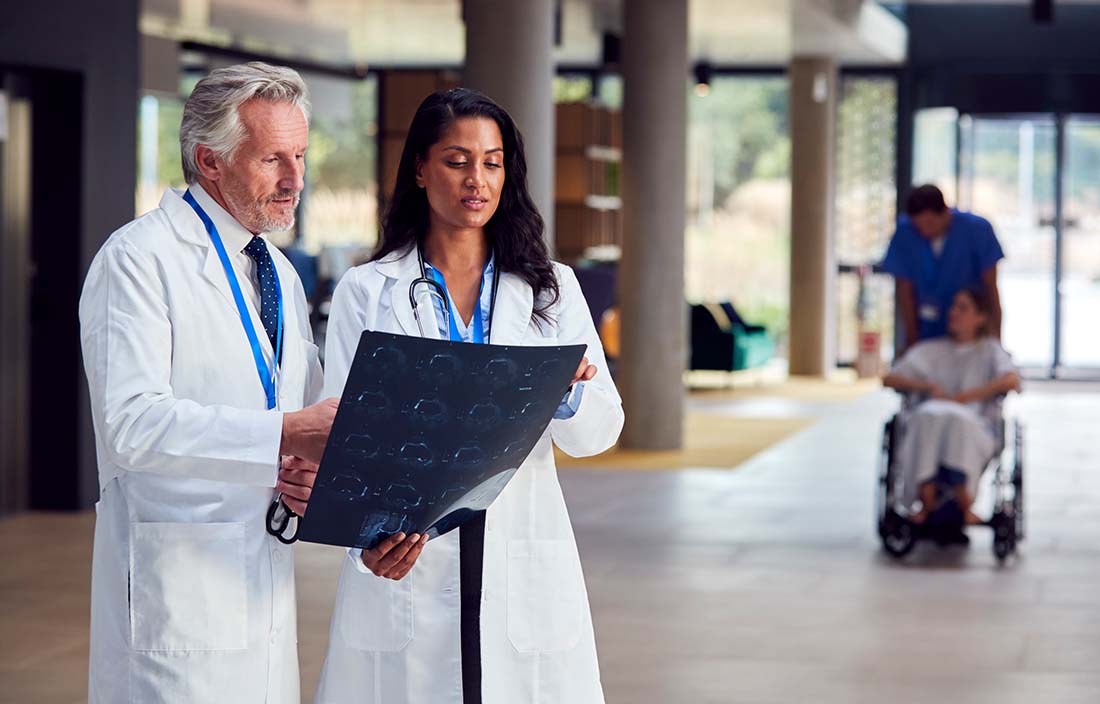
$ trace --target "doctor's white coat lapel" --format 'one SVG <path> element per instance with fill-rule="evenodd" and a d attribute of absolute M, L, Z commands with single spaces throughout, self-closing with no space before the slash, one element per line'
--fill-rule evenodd
<path fill-rule="evenodd" d="M 201 220 L 191 206 L 175 191 L 169 190 L 162 199 L 160 206 L 168 213 L 171 222 L 178 235 L 182 238 L 205 249 L 205 255 L 201 271 L 202 277 L 219 291 L 234 314 L 240 316 L 224 269 L 217 251 Z M 259 342 L 269 362 L 273 358 L 274 352 L 267 334 L 261 334 L 264 329 L 261 318 L 250 297 L 246 295 L 245 302 Z M 291 303 L 292 289 L 288 291 L 287 273 L 283 271 L 279 273 L 283 299 L 284 313 L 283 326 L 287 328 L 287 311 Z M 231 258 L 236 252 L 227 251 Z"/>
<path fill-rule="evenodd" d="M 422 335 L 410 299 L 410 288 L 416 280 L 422 276 L 416 249 L 412 248 L 405 255 L 390 255 L 385 259 L 377 263 L 377 271 L 396 281 L 390 291 L 390 307 L 403 335 L 439 339 L 439 327 L 435 316 L 434 297 L 430 293 L 432 288 L 425 284 L 417 285 L 414 292 L 423 331 Z"/>
<path fill-rule="evenodd" d="M 165 193 L 159 205 L 166 212 L 175 231 L 180 238 L 204 248 L 206 252 L 201 271 L 202 277 L 219 291 L 228 303 L 235 307 L 235 303 L 224 270 L 202 222 L 194 210 L 174 191 L 170 190 Z"/>
<path fill-rule="evenodd" d="M 522 345 L 531 321 L 533 306 L 533 297 L 531 288 L 518 275 L 503 272 L 499 278 L 499 288 L 489 334 L 491 343 L 499 345 Z"/>

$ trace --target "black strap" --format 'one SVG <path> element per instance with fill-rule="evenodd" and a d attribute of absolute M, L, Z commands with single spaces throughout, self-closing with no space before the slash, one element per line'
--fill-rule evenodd
<path fill-rule="evenodd" d="M 482 683 L 480 619 L 484 554 L 484 538 L 486 513 L 482 510 L 470 521 L 459 528 L 460 546 L 461 637 L 461 649 L 463 704 L 482 704 Z"/>

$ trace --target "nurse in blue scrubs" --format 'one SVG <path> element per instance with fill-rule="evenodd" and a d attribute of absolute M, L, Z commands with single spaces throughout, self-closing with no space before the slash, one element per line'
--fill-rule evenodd
<path fill-rule="evenodd" d="M 987 292 L 991 302 L 990 329 L 995 338 L 1000 336 L 1001 310 L 997 278 L 997 264 L 1005 256 L 990 222 L 977 215 L 947 207 L 942 193 L 934 184 L 913 188 L 907 199 L 907 215 L 901 216 L 881 266 L 884 271 L 895 276 L 900 317 L 904 326 L 905 340 L 899 355 L 918 341 L 944 336 L 947 332 L 946 315 L 956 294 L 962 289 L 979 288 Z"/>

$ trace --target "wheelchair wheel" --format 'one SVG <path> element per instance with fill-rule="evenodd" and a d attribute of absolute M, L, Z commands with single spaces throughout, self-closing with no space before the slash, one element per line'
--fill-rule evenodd
<path fill-rule="evenodd" d="M 992 517 L 991 524 L 994 533 L 993 544 L 993 551 L 997 561 L 1003 563 L 1007 557 L 1015 552 L 1017 539 L 1015 517 L 999 512 Z"/>
<path fill-rule="evenodd" d="M 1020 423 L 1017 419 L 1014 423 L 1014 466 L 1012 480 L 1014 489 L 1013 504 L 1013 512 L 1015 519 L 1015 537 L 1017 541 L 1023 540 L 1025 536 L 1024 480 L 1023 445 L 1023 432 Z"/>
<path fill-rule="evenodd" d="M 884 430 L 879 463 L 878 483 L 876 489 L 876 501 L 877 513 L 881 522 L 888 510 L 893 500 L 893 436 L 896 420 L 891 418 L 885 425 Z"/>
<path fill-rule="evenodd" d="M 911 552 L 916 543 L 915 527 L 911 523 L 892 511 L 888 511 L 883 520 L 880 530 L 882 545 L 885 551 L 892 556 L 899 559 Z"/>

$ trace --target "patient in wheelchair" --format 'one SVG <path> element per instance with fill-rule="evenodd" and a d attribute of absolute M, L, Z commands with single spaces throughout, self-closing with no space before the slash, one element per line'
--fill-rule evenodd
<path fill-rule="evenodd" d="M 907 404 L 901 415 L 902 430 L 896 460 L 902 502 L 909 507 L 920 499 L 920 508 L 910 519 L 915 523 L 924 523 L 936 503 L 937 482 L 954 487 L 955 498 L 968 524 L 982 523 L 972 510 L 978 482 L 984 469 L 997 451 L 1002 396 L 1013 390 L 1019 390 L 1020 378 L 1009 355 L 987 331 L 991 306 L 983 291 L 967 289 L 957 294 L 948 313 L 948 336 L 918 343 L 907 351 L 883 380 L 884 385 L 906 394 L 915 402 Z"/>

